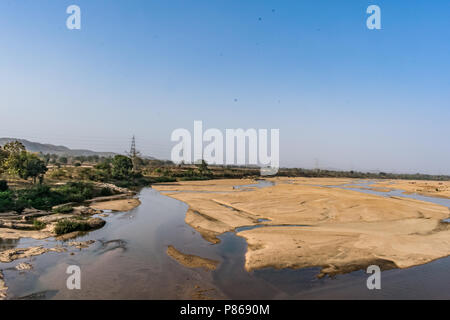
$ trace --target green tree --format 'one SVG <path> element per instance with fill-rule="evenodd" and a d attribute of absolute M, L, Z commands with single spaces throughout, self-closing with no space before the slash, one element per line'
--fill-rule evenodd
<path fill-rule="evenodd" d="M 202 159 L 200 163 L 197 166 L 198 172 L 199 170 L 200 175 L 204 175 L 209 174 L 211 173 L 210 169 L 209 169 L 206 161 Z"/>
<path fill-rule="evenodd" d="M 6 143 L 3 148 L 8 154 L 19 154 L 23 151 L 26 151 L 26 149 L 24 145 L 21 142 L 17 141 L 11 141 L 13 142 Z"/>
<path fill-rule="evenodd" d="M 9 172 L 18 175 L 22 179 L 27 180 L 28 178 L 32 178 L 34 183 L 36 183 L 36 179 L 43 176 L 46 172 L 47 168 L 44 162 L 36 155 L 23 151 L 18 154 L 10 156 L 10 161 L 8 162 L 8 166 Z"/>
<path fill-rule="evenodd" d="M 44 160 L 43 162 L 36 154 L 28 153 L 22 143 L 17 141 L 13 141 L 5 145 L 3 149 L 7 152 L 8 156 L 3 162 L 3 167 L 7 170 L 9 174 L 16 175 L 25 180 L 29 178 L 33 178 L 33 182 L 36 183 L 36 179 L 39 177 L 41 182 L 43 176 L 47 170 Z"/>
<path fill-rule="evenodd" d="M 44 174 L 46 173 L 48 169 L 47 168 L 44 161 L 42 161 L 39 157 L 34 154 L 28 153 L 26 153 L 24 164 L 24 170 L 22 170 L 20 177 L 26 180 L 31 177 L 33 179 L 33 183 L 36 183 L 36 179 L 39 178 L 40 183 L 42 183 Z"/>
<path fill-rule="evenodd" d="M 5 163 L 8 157 L 9 153 L 6 151 L 0 146 L 0 174 L 2 174 L 5 169 Z"/>
<path fill-rule="evenodd" d="M 117 155 L 113 158 L 112 163 L 112 174 L 113 178 L 118 179 L 127 179 L 131 176 L 133 168 L 133 164 L 131 159 L 129 157 L 121 155 Z"/>
<path fill-rule="evenodd" d="M 58 158 L 58 155 L 54 154 L 51 154 L 50 157 L 50 162 L 52 163 L 56 163 Z"/>
<path fill-rule="evenodd" d="M 43 156 L 43 160 L 47 166 L 49 164 L 51 156 L 50 158 L 50 154 L 44 154 Z"/>

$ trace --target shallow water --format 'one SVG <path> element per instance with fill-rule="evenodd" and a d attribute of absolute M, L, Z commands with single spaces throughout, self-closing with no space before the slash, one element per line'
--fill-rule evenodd
<path fill-rule="evenodd" d="M 257 183 L 253 184 L 241 185 L 234 186 L 233 189 L 239 189 L 256 188 L 263 188 L 273 186 L 274 184 L 273 182 L 266 180 L 257 180 Z"/>
<path fill-rule="evenodd" d="M 450 199 L 444 198 L 426 196 L 418 194 L 412 193 L 414 194 L 406 194 L 403 190 L 393 189 L 387 192 L 383 192 L 370 189 L 372 185 L 377 182 L 371 181 L 365 181 L 359 183 L 342 185 L 336 186 L 328 186 L 334 188 L 341 188 L 347 190 L 351 190 L 371 194 L 377 195 L 385 197 L 402 197 L 407 198 L 429 202 L 445 206 L 450 207 Z M 361 189 L 363 188 L 370 188 L 368 189 Z"/>
<path fill-rule="evenodd" d="M 391 270 L 382 272 L 382 290 L 368 290 L 366 286 L 367 274 L 359 271 L 331 278 L 317 279 L 319 268 L 275 270 L 271 268 L 248 272 L 243 268 L 247 245 L 244 239 L 231 232 L 219 236 L 221 243 L 213 245 L 206 241 L 193 229 L 184 222 L 187 205 L 177 200 L 167 197 L 150 188 L 145 188 L 139 195 L 142 205 L 128 213 L 112 213 L 107 219 L 105 227 L 72 241 L 97 240 L 90 248 L 79 250 L 68 246 L 68 252 L 47 254 L 0 265 L 5 277 L 9 298 L 47 299 L 169 299 L 190 298 L 189 293 L 197 285 L 203 288 L 212 288 L 212 297 L 239 299 L 347 299 L 450 298 L 450 278 L 447 273 L 450 268 L 450 258 L 444 258 L 425 265 L 403 270 Z M 221 262 L 216 270 L 211 272 L 186 268 L 167 256 L 166 249 L 170 244 L 184 253 L 197 255 Z M 49 247 L 68 244 L 54 239 L 39 240 L 23 239 L 17 241 L 0 241 L 0 248 L 23 247 L 42 245 Z M 79 265 L 82 273 L 82 290 L 68 290 L 66 286 L 66 268 L 70 265 Z M 13 268 L 22 261 L 32 263 L 33 270 L 20 272 Z M 447 199 L 431 198 L 440 202 Z M 369 190 L 354 189 L 362 193 Z"/>

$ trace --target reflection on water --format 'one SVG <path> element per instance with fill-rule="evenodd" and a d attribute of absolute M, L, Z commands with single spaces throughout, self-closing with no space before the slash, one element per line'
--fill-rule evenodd
<path fill-rule="evenodd" d="M 391 270 L 382 272 L 382 290 L 368 290 L 366 286 L 367 274 L 359 271 L 330 278 L 317 279 L 318 268 L 275 270 L 271 268 L 247 272 L 244 267 L 247 244 L 244 239 L 231 232 L 220 235 L 221 243 L 213 245 L 206 241 L 193 229 L 184 222 L 187 205 L 177 200 L 164 196 L 149 187 L 140 192 L 141 206 L 127 213 L 111 213 L 104 228 L 88 233 L 74 241 L 97 240 L 89 248 L 80 250 L 68 246 L 68 252 L 46 254 L 25 260 L 33 265 L 33 270 L 20 273 L 13 267 L 23 260 L 0 265 L 4 272 L 10 298 L 43 299 L 171 299 L 190 298 L 189 290 L 198 285 L 204 288 L 213 288 L 215 297 L 238 299 L 302 299 L 317 298 L 321 299 L 436 298 L 450 298 L 449 281 L 450 258 L 441 259 L 425 265 L 403 270 Z M 210 272 L 199 269 L 187 269 L 166 255 L 166 249 L 170 244 L 182 252 L 220 261 L 218 269 Z M 66 270 L 69 265 L 79 265 L 82 272 L 82 289 L 69 291 L 66 287 Z M 11 241 L 0 241 L 0 248 L 38 245 L 53 246 L 66 244 L 52 239 L 44 240 L 23 239 Z M 362 193 L 369 190 L 354 189 Z"/>
<path fill-rule="evenodd" d="M 18 239 L 4 239 L 0 238 L 0 249 L 1 251 L 11 249 L 16 247 L 19 241 Z"/>
<path fill-rule="evenodd" d="M 348 184 L 336 186 L 323 186 L 326 187 L 335 188 L 339 188 L 347 190 L 351 190 L 360 192 L 365 193 L 377 195 L 385 197 L 402 197 L 407 198 L 429 202 L 449 207 L 450 209 L 450 199 L 444 198 L 426 196 L 418 194 L 413 193 L 413 194 L 404 193 L 404 191 L 396 189 L 391 190 L 386 192 L 379 191 L 371 189 L 371 186 L 377 182 L 371 181 L 362 181 L 364 182 Z"/>

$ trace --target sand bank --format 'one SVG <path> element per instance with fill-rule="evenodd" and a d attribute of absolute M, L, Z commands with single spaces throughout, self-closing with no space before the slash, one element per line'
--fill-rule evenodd
<path fill-rule="evenodd" d="M 132 198 L 130 199 L 125 199 L 108 201 L 100 202 L 96 202 L 90 205 L 91 208 L 98 210 L 103 210 L 124 211 L 129 211 L 135 208 L 141 204 L 140 200 L 136 198 Z"/>
<path fill-rule="evenodd" d="M 448 198 L 450 199 L 450 181 L 433 181 L 413 180 L 415 181 L 407 180 L 386 180 L 384 181 L 379 181 L 375 184 L 371 186 L 376 187 L 398 189 L 403 190 L 407 193 L 415 193 L 426 196 Z"/>
<path fill-rule="evenodd" d="M 191 181 L 186 181 L 170 183 L 163 183 L 153 184 L 152 187 L 153 188 L 163 192 L 176 191 L 194 191 L 219 192 L 227 192 L 238 191 L 238 189 L 234 189 L 234 186 L 239 186 L 253 184 L 257 182 L 252 179 L 223 179 L 219 180 Z M 220 184 L 216 182 L 220 180 Z"/>
<path fill-rule="evenodd" d="M 212 260 L 193 255 L 185 254 L 179 251 L 170 245 L 167 250 L 167 254 L 179 263 L 189 268 L 202 268 L 206 270 L 215 270 L 219 262 Z"/>
<path fill-rule="evenodd" d="M 205 239 L 214 243 L 217 235 L 243 226 L 266 225 L 262 227 L 237 233 L 246 239 L 249 245 L 246 255 L 245 268 L 249 270 L 267 267 L 282 268 L 299 268 L 321 266 L 323 274 L 333 274 L 351 271 L 376 262 L 386 268 L 398 267 L 403 268 L 421 264 L 450 255 L 450 225 L 439 222 L 450 216 L 450 211 L 447 207 L 405 198 L 389 198 L 366 194 L 355 191 L 321 187 L 315 185 L 332 185 L 333 179 L 315 179 L 299 178 L 279 179 L 270 179 L 275 182 L 275 186 L 247 191 L 234 191 L 222 194 L 182 192 L 190 190 L 190 185 L 179 182 L 173 188 L 180 192 L 168 195 L 189 204 L 189 208 L 185 221 L 203 235 Z M 215 189 L 221 189 L 222 180 L 196 182 L 196 189 L 203 183 L 216 183 Z M 338 184 L 357 182 L 350 179 L 336 179 Z M 229 188 L 230 182 L 226 181 L 224 186 Z M 308 225 L 304 227 L 290 226 L 292 225 Z M 260 219 L 269 219 L 262 223 Z"/>

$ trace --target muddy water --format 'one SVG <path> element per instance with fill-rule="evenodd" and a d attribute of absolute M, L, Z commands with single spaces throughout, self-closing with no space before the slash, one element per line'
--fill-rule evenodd
<path fill-rule="evenodd" d="M 25 247 L 40 245 L 51 247 L 58 245 L 67 246 L 67 252 L 46 254 L 28 259 L 18 260 L 8 264 L 0 263 L 5 277 L 9 298 L 44 299 L 174 299 L 192 298 L 197 287 L 210 290 L 207 295 L 215 298 L 248 299 L 370 299 L 427 298 L 450 299 L 450 278 L 447 273 L 450 268 L 450 258 L 444 258 L 428 264 L 404 270 L 390 270 L 382 273 L 382 290 L 368 290 L 366 286 L 367 275 L 362 270 L 333 278 L 316 279 L 318 268 L 295 270 L 286 269 L 282 270 L 266 269 L 248 272 L 244 268 L 244 257 L 247 246 L 245 240 L 230 232 L 220 236 L 221 242 L 215 245 L 208 243 L 194 230 L 184 222 L 187 205 L 179 201 L 162 195 L 148 187 L 139 194 L 142 205 L 127 213 L 113 213 L 109 216 L 105 227 L 77 239 L 75 241 L 97 240 L 90 248 L 79 250 L 52 239 L 43 240 L 23 239 L 16 241 L 0 242 L 0 248 Z M 218 269 L 212 272 L 185 268 L 166 255 L 167 245 L 172 245 L 182 252 L 220 261 Z M 68 290 L 66 286 L 66 270 L 69 265 L 79 265 L 82 273 L 82 290 Z M 33 264 L 33 270 L 20 272 L 13 268 L 22 261 Z M 439 202 L 445 199 L 430 198 Z M 368 192 L 367 190 L 355 189 L 357 191 Z"/>

